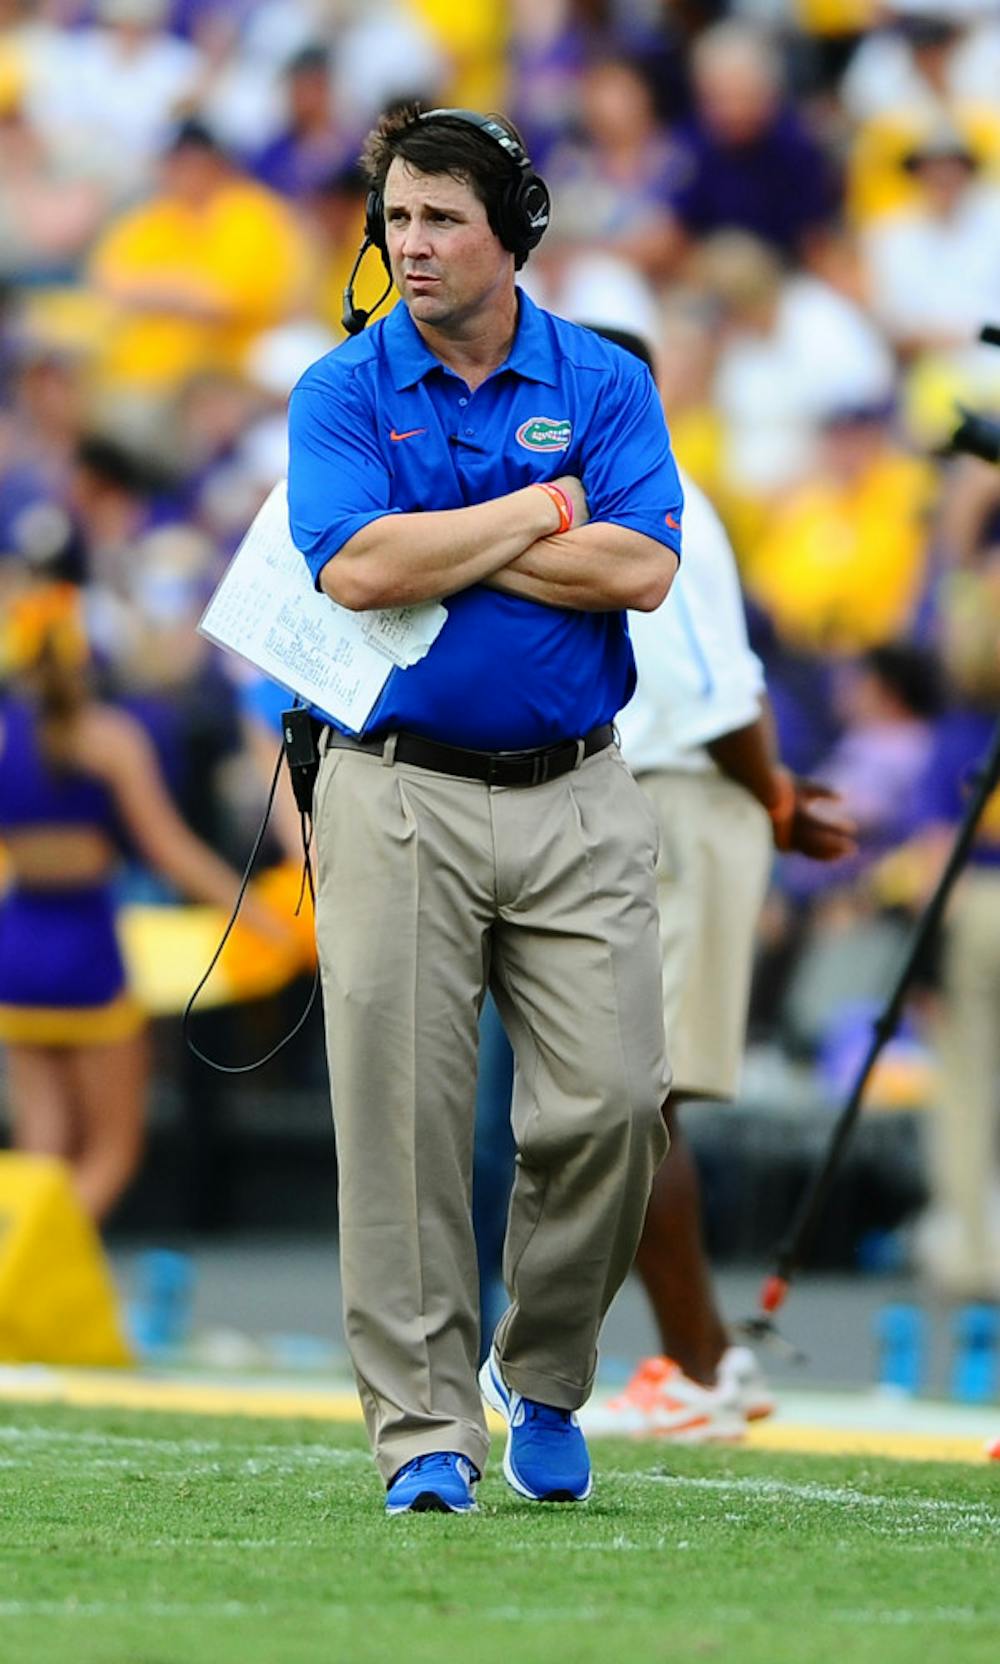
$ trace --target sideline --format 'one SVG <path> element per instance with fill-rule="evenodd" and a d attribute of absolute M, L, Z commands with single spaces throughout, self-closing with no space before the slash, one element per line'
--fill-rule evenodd
<path fill-rule="evenodd" d="M 750 1427 L 740 1449 L 823 1455 L 875 1455 L 897 1459 L 968 1463 L 986 1462 L 986 1441 L 1000 1433 L 1000 1408 L 967 1409 L 963 1406 L 916 1400 L 893 1402 L 875 1395 L 799 1393 L 783 1395 L 780 1413 L 773 1419 Z M 252 1377 L 231 1378 L 57 1369 L 44 1366 L 0 1366 L 0 1402 L 56 1404 L 204 1415 L 267 1417 L 358 1423 L 362 1417 L 355 1392 L 345 1383 Z M 502 1419 L 490 1410 L 487 1419 L 492 1431 L 502 1431 Z M 587 1427 L 588 1415 L 582 1412 L 583 1428 L 598 1438 L 603 1430 Z M 600 1422 L 600 1400 L 593 1407 L 594 1420 Z"/>

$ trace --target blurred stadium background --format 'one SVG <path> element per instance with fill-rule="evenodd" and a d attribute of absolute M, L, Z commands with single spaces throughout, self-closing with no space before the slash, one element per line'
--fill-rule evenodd
<path fill-rule="evenodd" d="M 688 1121 L 705 1180 L 708 1230 L 731 1316 L 739 1316 L 820 1152 L 913 920 L 928 896 L 1000 706 L 1000 468 L 948 452 L 957 405 L 1000 411 L 1000 351 L 977 344 L 979 326 L 1000 319 L 1000 4 L 986 0 L 347 0 L 0 0 L 0 575 L 30 567 L 37 587 L 78 584 L 98 685 L 145 724 L 188 823 L 240 868 L 261 813 L 275 747 L 250 678 L 195 634 L 196 618 L 255 511 L 285 468 L 284 400 L 304 366 L 340 339 L 341 292 L 363 228 L 358 141 L 384 104 L 404 97 L 509 112 L 554 194 L 553 228 L 523 276 L 534 295 L 557 311 L 638 330 L 654 342 L 677 456 L 721 510 L 739 558 L 755 646 L 765 663 L 784 758 L 843 791 L 861 824 L 861 851 L 849 868 L 817 869 L 780 857 L 762 926 L 744 1088 L 737 1106 L 705 1109 Z M 336 1340 L 334 1163 L 319 1015 L 272 1065 L 235 1081 L 209 1074 L 183 1047 L 178 1013 L 208 958 L 216 925 L 133 863 L 120 878 L 124 925 L 137 984 L 154 1015 L 154 1085 L 143 1169 L 106 1230 L 129 1297 L 150 1298 L 149 1245 L 183 1247 L 196 1266 L 195 1326 L 258 1336 L 279 1331 Z M 808 1322 L 820 1378 L 844 1382 L 872 1376 L 871 1319 L 886 1300 L 990 1301 L 1000 1297 L 1000 1212 L 995 1110 L 1000 1020 L 1000 801 L 993 802 L 946 934 L 921 970 L 901 1036 L 888 1048 L 815 1247 Z M 234 1063 L 260 1053 L 292 1024 L 308 993 L 309 970 L 248 955 L 210 988 L 193 1032 L 202 1049 Z M 626 1291 L 611 1322 L 609 1352 L 635 1358 L 650 1340 L 638 1299 Z M 377 259 L 365 263 L 358 300 L 371 305 L 381 286 Z M 279 817 L 263 863 L 278 866 L 290 847 Z M 975 1184 L 952 1156 L 978 1136 Z M 970 1098 L 987 1094 L 971 1133 L 962 1133 Z"/>

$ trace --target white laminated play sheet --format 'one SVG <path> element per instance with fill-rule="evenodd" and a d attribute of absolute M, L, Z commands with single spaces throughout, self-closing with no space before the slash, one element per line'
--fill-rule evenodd
<path fill-rule="evenodd" d="M 315 589 L 303 556 L 293 542 L 289 531 L 286 481 L 276 485 L 255 518 L 214 593 L 199 624 L 199 631 L 217 644 L 237 654 L 352 732 L 360 732 L 394 666 L 407 667 L 424 658 L 447 618 L 446 608 L 437 602 L 357 613 L 342 607 Z"/>

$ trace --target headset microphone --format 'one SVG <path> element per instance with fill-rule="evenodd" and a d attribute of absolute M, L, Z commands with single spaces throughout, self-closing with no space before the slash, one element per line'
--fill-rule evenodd
<path fill-rule="evenodd" d="M 391 275 L 385 290 L 373 307 L 367 310 L 356 306 L 354 299 L 354 286 L 360 267 L 365 255 L 374 244 L 372 238 L 366 233 L 355 260 L 343 294 L 342 326 L 349 335 L 356 336 L 363 332 L 371 317 L 385 302 L 392 290 L 393 282 Z"/>
<path fill-rule="evenodd" d="M 354 300 L 354 286 L 363 258 L 372 244 L 370 237 L 366 235 L 353 264 L 343 295 L 342 324 L 346 332 L 352 336 L 362 333 L 368 321 L 369 314 L 366 310 L 356 307 Z"/>

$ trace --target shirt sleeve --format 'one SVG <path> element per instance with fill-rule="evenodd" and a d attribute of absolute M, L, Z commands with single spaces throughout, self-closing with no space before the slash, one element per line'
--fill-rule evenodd
<path fill-rule="evenodd" d="M 655 539 L 680 557 L 683 495 L 660 399 L 649 371 L 642 366 L 638 374 L 621 376 L 601 405 L 600 418 L 589 437 L 584 457 L 583 478 L 591 519 L 620 525 Z"/>
<path fill-rule="evenodd" d="M 358 376 L 347 374 L 326 385 L 306 380 L 293 389 L 289 406 L 289 458 L 288 487 L 290 528 L 293 541 L 304 557 L 318 589 L 321 570 L 359 530 L 378 518 L 401 511 L 390 506 L 390 472 L 377 443 L 378 427 L 368 394 Z"/>
<path fill-rule="evenodd" d="M 698 697 L 668 696 L 664 701 L 664 720 L 674 727 L 678 743 L 686 748 L 697 747 L 752 723 L 760 714 L 765 691 L 763 666 L 750 646 L 735 556 L 723 524 L 708 498 L 693 481 L 684 478 L 686 563 L 666 601 L 650 618 L 673 616 L 685 645 L 664 655 L 670 661 L 658 669 L 669 693 L 670 676 L 683 666 L 685 656 L 699 673 Z M 636 650 L 640 678 L 643 665 Z"/>

